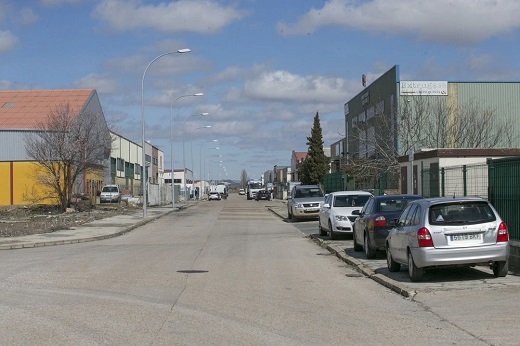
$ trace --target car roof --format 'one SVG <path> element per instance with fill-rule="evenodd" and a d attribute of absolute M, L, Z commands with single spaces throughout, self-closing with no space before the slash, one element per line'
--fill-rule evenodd
<path fill-rule="evenodd" d="M 293 187 L 297 189 L 306 188 L 319 188 L 319 185 L 297 185 Z"/>
<path fill-rule="evenodd" d="M 407 198 L 424 199 L 424 197 L 420 195 L 406 194 L 400 194 L 396 195 L 386 195 L 374 196 L 373 199 L 378 200 L 383 200 L 402 199 Z"/>
<path fill-rule="evenodd" d="M 415 201 L 413 202 L 419 203 L 422 205 L 429 207 L 429 206 L 439 204 L 444 204 L 460 202 L 487 202 L 489 201 L 484 198 L 480 197 L 475 197 L 472 196 L 468 197 L 442 197 L 428 198 Z"/>
<path fill-rule="evenodd" d="M 365 191 L 359 190 L 356 190 L 352 191 L 338 191 L 332 192 L 329 194 L 335 196 L 342 195 L 340 196 L 347 195 L 364 195 L 371 196 L 372 194 L 372 193 Z"/>

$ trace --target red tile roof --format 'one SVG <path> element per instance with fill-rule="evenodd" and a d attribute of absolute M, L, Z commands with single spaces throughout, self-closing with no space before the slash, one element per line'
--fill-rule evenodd
<path fill-rule="evenodd" d="M 22 90 L 0 91 L 0 129 L 33 129 L 37 127 L 38 122 L 45 121 L 50 111 L 55 110 L 58 105 L 64 105 L 68 103 L 72 109 L 78 112 L 82 110 L 94 91 L 94 89 L 69 89 L 65 90 Z"/>
<path fill-rule="evenodd" d="M 297 152 L 293 151 L 293 155 L 296 161 L 299 162 L 300 162 L 301 159 L 306 159 L 308 155 L 308 152 Z"/>

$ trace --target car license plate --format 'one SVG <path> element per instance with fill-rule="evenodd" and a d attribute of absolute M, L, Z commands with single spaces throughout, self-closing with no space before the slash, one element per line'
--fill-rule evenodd
<path fill-rule="evenodd" d="M 482 234 L 478 233 L 479 234 L 464 234 L 454 235 L 450 235 L 450 240 L 453 241 L 475 240 L 481 240 L 482 238 Z"/>

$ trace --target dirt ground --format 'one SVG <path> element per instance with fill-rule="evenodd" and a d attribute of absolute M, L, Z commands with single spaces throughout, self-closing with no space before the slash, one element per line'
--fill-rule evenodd
<path fill-rule="evenodd" d="M 101 204 L 93 207 L 89 210 L 79 212 L 71 209 L 64 213 L 62 213 L 56 208 L 48 206 L 14 207 L 4 207 L 0 208 L 0 237 L 11 237 L 43 233 L 48 233 L 60 230 L 65 230 L 71 227 L 87 223 L 95 220 L 126 213 L 132 212 L 139 207 L 135 205 L 115 204 Z"/>

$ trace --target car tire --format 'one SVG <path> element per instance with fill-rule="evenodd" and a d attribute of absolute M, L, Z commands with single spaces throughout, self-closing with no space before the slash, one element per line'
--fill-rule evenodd
<path fill-rule="evenodd" d="M 337 234 L 334 233 L 333 230 L 330 220 L 328 223 L 330 235 L 330 239 L 333 240 L 337 240 L 338 238 Z"/>
<path fill-rule="evenodd" d="M 401 265 L 393 260 L 392 256 L 390 252 L 389 246 L 387 244 L 386 248 L 386 252 L 387 266 L 389 271 L 392 272 L 399 272 L 401 268 Z"/>
<path fill-rule="evenodd" d="M 495 261 L 493 264 L 493 272 L 495 277 L 503 277 L 507 276 L 508 272 L 508 261 Z"/>
<path fill-rule="evenodd" d="M 322 228 L 321 226 L 321 222 L 319 221 L 318 220 L 319 235 L 321 236 L 325 236 L 327 235 L 327 231 Z"/>
<path fill-rule="evenodd" d="M 410 280 L 413 282 L 417 282 L 422 281 L 424 273 L 424 269 L 422 268 L 418 268 L 414 262 L 412 254 L 409 251 L 408 256 L 408 269 Z"/>
<path fill-rule="evenodd" d="M 353 247 L 354 251 L 358 252 L 363 250 L 363 247 L 358 243 L 356 237 L 355 232 L 354 230 L 353 237 Z"/>
<path fill-rule="evenodd" d="M 364 234 L 364 244 L 363 246 L 366 258 L 369 259 L 374 259 L 376 256 L 376 250 L 375 250 L 370 247 L 368 237 L 366 231 Z"/>

